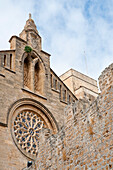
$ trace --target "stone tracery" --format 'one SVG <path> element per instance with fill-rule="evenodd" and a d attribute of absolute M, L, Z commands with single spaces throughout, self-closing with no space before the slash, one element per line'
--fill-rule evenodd
<path fill-rule="evenodd" d="M 15 137 L 17 142 L 20 147 L 28 153 L 28 154 L 36 156 L 38 152 L 38 139 L 40 131 L 45 125 L 45 123 L 37 114 L 32 112 L 33 111 L 23 111 L 17 115 L 14 121 L 13 128 Z"/>
<path fill-rule="evenodd" d="M 18 149 L 27 157 L 33 160 L 35 160 L 37 155 L 39 151 L 39 139 L 40 131 L 42 134 L 42 128 L 47 129 L 45 128 L 50 129 L 50 131 L 54 134 L 56 134 L 58 130 L 58 127 L 56 123 L 54 118 L 48 109 L 45 107 L 39 102 L 32 99 L 27 98 L 23 98 L 14 103 L 11 108 L 8 115 L 8 120 L 11 120 L 7 123 L 9 124 L 13 140 Z"/>

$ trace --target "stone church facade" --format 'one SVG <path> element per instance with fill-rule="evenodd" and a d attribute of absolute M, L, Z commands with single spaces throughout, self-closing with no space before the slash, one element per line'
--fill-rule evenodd
<path fill-rule="evenodd" d="M 39 34 L 35 24 L 30 15 L 23 30 L 18 37 L 16 36 L 12 36 L 9 41 L 10 43 L 10 50 L 0 51 L 0 168 L 3 170 L 9 169 L 18 170 L 22 169 L 26 167 L 28 160 L 33 162 L 40 159 L 41 150 L 40 139 L 41 139 L 40 134 L 45 134 L 45 131 L 49 131 L 52 136 L 57 136 L 62 130 L 65 124 L 65 117 L 64 108 L 68 105 L 74 103 L 78 103 L 77 108 L 81 113 L 85 111 L 89 106 L 97 98 L 98 94 L 97 81 L 83 74 L 71 69 L 59 77 L 56 74 L 50 67 L 50 54 L 42 50 L 41 43 L 41 38 Z M 25 51 L 25 47 L 31 47 L 31 52 Z M 40 166 L 36 163 L 37 167 Z M 42 142 L 43 145 L 43 139 Z"/>

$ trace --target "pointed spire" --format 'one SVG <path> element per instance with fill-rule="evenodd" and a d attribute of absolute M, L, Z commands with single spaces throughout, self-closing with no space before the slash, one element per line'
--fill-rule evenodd
<path fill-rule="evenodd" d="M 37 34 L 38 32 L 36 26 L 33 19 L 31 17 L 31 13 L 29 13 L 29 18 L 26 22 L 26 24 L 24 28 L 26 30 L 34 30 Z"/>
<path fill-rule="evenodd" d="M 27 32 L 36 32 L 34 33 L 38 34 L 38 31 L 34 21 L 31 16 L 31 13 L 29 13 L 29 17 L 28 20 L 27 20 L 23 30 L 20 34 L 20 38 L 25 39 L 26 40 L 25 36 Z"/>

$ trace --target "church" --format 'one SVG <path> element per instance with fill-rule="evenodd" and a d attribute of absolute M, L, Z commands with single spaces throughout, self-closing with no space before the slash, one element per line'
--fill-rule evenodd
<path fill-rule="evenodd" d="M 51 55 L 42 49 L 42 40 L 30 13 L 29 18 L 26 22 L 25 27 L 19 35 L 19 37 L 15 35 L 12 36 L 9 41 L 10 45 L 10 49 L 6 50 L 0 51 L 0 169 L 3 170 L 9 169 L 10 170 L 19 170 L 24 168 L 27 166 L 27 162 L 36 160 L 37 156 L 39 153 L 39 140 L 40 132 L 44 129 L 49 129 L 52 135 L 57 134 L 62 128 L 64 124 L 64 108 L 70 104 L 75 103 L 79 101 L 82 108 L 84 110 L 96 99 L 99 93 L 98 92 L 97 81 L 73 69 L 68 70 L 67 72 L 62 74 L 60 77 L 51 69 L 50 62 Z"/>

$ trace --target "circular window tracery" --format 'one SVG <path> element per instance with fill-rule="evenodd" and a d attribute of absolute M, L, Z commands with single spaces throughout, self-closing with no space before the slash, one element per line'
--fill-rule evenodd
<path fill-rule="evenodd" d="M 23 98 L 15 102 L 11 107 L 8 113 L 8 120 L 7 118 L 9 129 L 10 127 L 12 137 L 15 144 L 19 151 L 27 157 L 33 160 L 35 160 L 38 153 L 39 139 L 40 132 L 42 128 L 45 128 L 50 129 L 53 134 L 56 134 L 58 131 L 58 127 L 57 123 L 54 118 L 50 111 L 42 104 L 39 102 L 35 100 L 27 98 Z"/>
<path fill-rule="evenodd" d="M 19 113 L 18 113 L 15 118 L 14 120 L 13 127 L 13 133 L 16 141 L 20 148 L 26 152 L 30 155 L 34 156 L 35 157 L 37 155 L 38 151 L 38 142 L 40 130 L 43 128 L 41 127 L 46 127 L 46 125 L 44 121 L 43 121 L 41 117 L 32 111 L 23 111 Z"/>

